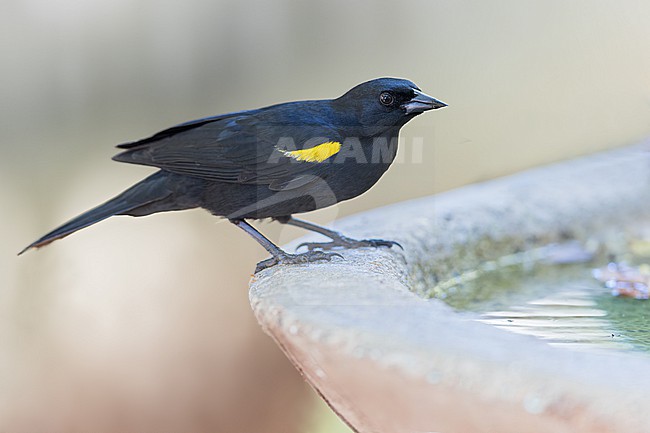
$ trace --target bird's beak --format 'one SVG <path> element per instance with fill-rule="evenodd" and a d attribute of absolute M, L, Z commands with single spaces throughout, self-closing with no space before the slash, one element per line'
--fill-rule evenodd
<path fill-rule="evenodd" d="M 448 105 L 418 90 L 413 89 L 415 96 L 406 103 L 402 105 L 403 110 L 404 108 L 407 114 L 418 114 L 430 110 L 435 109 L 442 108 Z"/>

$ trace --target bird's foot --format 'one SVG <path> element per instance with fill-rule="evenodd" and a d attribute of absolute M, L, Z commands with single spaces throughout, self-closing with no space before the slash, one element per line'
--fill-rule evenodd
<path fill-rule="evenodd" d="M 358 240 L 350 238 L 344 236 L 340 236 L 329 242 L 306 242 L 299 244 L 296 248 L 296 250 L 305 247 L 311 252 L 317 250 L 330 250 L 336 248 L 344 248 L 353 249 L 367 247 L 372 247 L 376 248 L 381 247 L 386 247 L 390 248 L 396 246 L 403 250 L 403 247 L 398 242 L 380 239 L 370 239 Z"/>
<path fill-rule="evenodd" d="M 296 264 L 304 264 L 319 261 L 331 261 L 333 257 L 338 257 L 343 258 L 342 254 L 334 253 L 328 253 L 321 251 L 315 251 L 309 250 L 308 252 L 300 254 L 296 254 L 282 253 L 265 260 L 258 263 L 256 268 L 255 273 L 279 264 L 283 265 Z"/>

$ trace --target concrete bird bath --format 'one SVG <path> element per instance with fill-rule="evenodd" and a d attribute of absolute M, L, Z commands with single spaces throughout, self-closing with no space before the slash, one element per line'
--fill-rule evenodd
<path fill-rule="evenodd" d="M 644 353 L 607 350 L 582 350 L 552 346 L 542 339 L 510 332 L 476 320 L 478 315 L 454 310 L 437 296 L 446 282 L 461 279 L 501 259 L 566 240 L 616 250 L 633 226 L 650 218 L 650 142 L 630 147 L 576 159 L 429 197 L 374 210 L 342 220 L 336 227 L 353 237 L 381 237 L 399 241 L 406 251 L 364 249 L 341 252 L 346 259 L 326 263 L 271 268 L 256 275 L 250 283 L 250 301 L 259 322 L 313 387 L 356 432 L 520 433 L 650 432 L 650 412 L 644 407 L 650 400 L 650 356 Z"/>

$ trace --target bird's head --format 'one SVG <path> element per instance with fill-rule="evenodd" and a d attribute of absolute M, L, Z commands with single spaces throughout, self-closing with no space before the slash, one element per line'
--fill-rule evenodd
<path fill-rule="evenodd" d="M 359 122 L 364 128 L 378 132 L 382 129 L 386 130 L 400 127 L 419 114 L 429 110 L 441 108 L 448 105 L 422 92 L 413 82 L 404 79 L 390 78 L 379 78 L 359 84 L 334 101 L 335 106 L 341 110 L 345 110 Z"/>

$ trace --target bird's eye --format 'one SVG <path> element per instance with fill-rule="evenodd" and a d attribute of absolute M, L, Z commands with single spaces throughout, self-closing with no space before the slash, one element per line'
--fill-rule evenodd
<path fill-rule="evenodd" d="M 379 100 L 381 104 L 385 106 L 389 106 L 393 104 L 394 100 L 394 98 L 392 94 L 388 92 L 382 92 L 380 95 Z"/>

